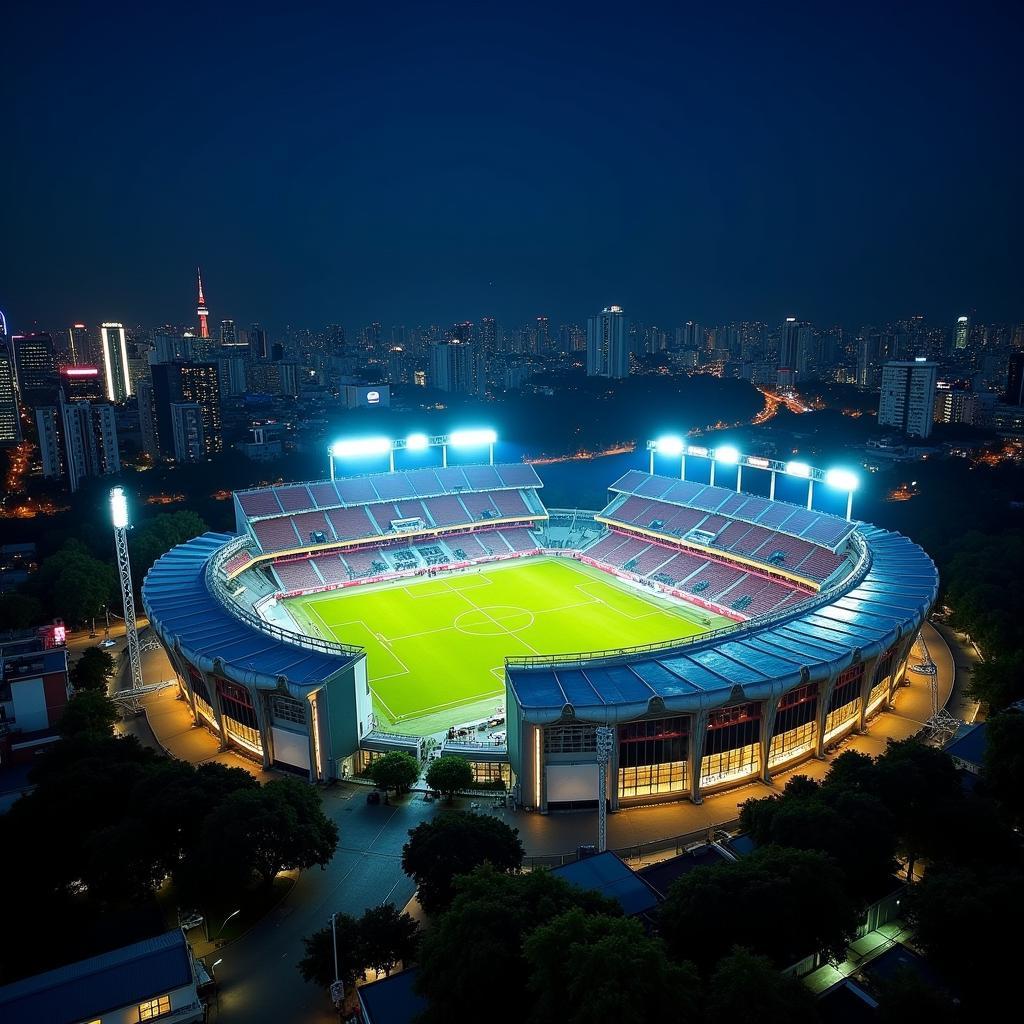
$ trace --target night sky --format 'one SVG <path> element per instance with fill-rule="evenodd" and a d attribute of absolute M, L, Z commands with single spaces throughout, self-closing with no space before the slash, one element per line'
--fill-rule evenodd
<path fill-rule="evenodd" d="M 206 9 L 199 5 L 85 4 L 62 13 L 22 2 L 4 24 L 3 90 L 7 124 L 0 211 L 0 304 L 16 329 L 109 319 L 151 324 L 194 320 L 194 266 L 202 264 L 212 318 L 281 325 L 446 323 L 493 314 L 510 327 L 545 312 L 554 324 L 578 320 L 613 302 L 649 324 L 799 317 L 851 326 L 921 313 L 943 324 L 971 308 L 985 321 L 1024 320 L 1020 247 L 1024 237 L 1021 4 L 780 4 L 580 5 L 347 3 Z"/>

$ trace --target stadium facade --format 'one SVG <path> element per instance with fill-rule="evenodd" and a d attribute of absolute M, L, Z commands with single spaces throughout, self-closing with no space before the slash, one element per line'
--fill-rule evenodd
<path fill-rule="evenodd" d="M 507 746 L 440 739 L 472 761 L 479 780 L 506 779 L 521 806 L 544 811 L 597 804 L 599 727 L 614 729 L 607 794 L 610 807 L 691 798 L 760 778 L 819 755 L 889 706 L 903 679 L 909 650 L 938 593 L 938 576 L 931 559 L 906 537 L 792 504 L 712 485 L 632 471 L 610 485 L 607 505 L 598 512 L 547 510 L 540 497 L 542 482 L 528 464 L 420 469 L 254 489 L 234 494 L 236 533 L 203 535 L 170 551 L 151 568 L 142 586 L 145 611 L 167 649 L 195 721 L 261 763 L 298 771 L 316 782 L 359 773 L 373 757 L 393 748 L 424 754 L 423 737 L 389 732 L 376 719 L 365 650 L 300 631 L 281 602 L 289 597 L 474 568 L 484 563 L 543 555 L 577 559 L 618 578 L 624 586 L 688 603 L 730 620 L 730 625 L 683 640 L 625 649 L 506 659 Z"/>

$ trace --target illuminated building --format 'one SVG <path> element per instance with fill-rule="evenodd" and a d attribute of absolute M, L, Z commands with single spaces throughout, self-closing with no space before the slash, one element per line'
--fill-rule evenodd
<path fill-rule="evenodd" d="M 203 408 L 196 402 L 176 402 L 170 404 L 169 411 L 170 415 L 173 455 L 177 462 L 184 463 L 201 461 L 206 455 L 206 444 L 203 420 Z"/>
<path fill-rule="evenodd" d="M 23 335 L 14 335 L 11 340 L 14 348 L 16 377 L 19 396 L 22 403 L 32 408 L 55 401 L 57 380 L 52 338 L 48 333 L 37 332 Z"/>
<path fill-rule="evenodd" d="M 88 328 L 85 324 L 77 323 L 68 328 L 68 349 L 71 365 L 76 366 L 89 363 L 92 357 Z"/>
<path fill-rule="evenodd" d="M 68 401 L 101 401 L 104 396 L 103 382 L 99 369 L 93 366 L 78 365 L 73 367 L 62 368 L 59 374 L 61 388 Z"/>
<path fill-rule="evenodd" d="M 61 392 L 57 406 L 42 406 L 35 411 L 43 476 L 50 479 L 67 479 L 71 492 L 76 492 L 85 478 L 115 474 L 121 469 L 115 411 L 113 405 L 82 400 L 71 401 Z"/>
<path fill-rule="evenodd" d="M 251 353 L 255 358 L 263 360 L 268 359 L 268 347 L 266 330 L 258 324 L 253 324 L 249 331 L 249 348 Z"/>
<path fill-rule="evenodd" d="M 106 397 L 112 402 L 120 403 L 133 394 L 127 348 L 126 333 L 122 324 L 117 322 L 102 323 L 100 331 L 102 364 L 104 375 Z"/>
<path fill-rule="evenodd" d="M 431 382 L 433 387 L 441 391 L 481 396 L 485 393 L 486 381 L 483 354 L 474 342 L 455 339 L 449 342 L 440 342 L 431 346 Z M 468 325 L 456 325 L 464 327 Z"/>
<path fill-rule="evenodd" d="M 954 329 L 954 349 L 957 351 L 962 351 L 966 349 L 969 341 L 971 324 L 969 316 L 959 316 Z"/>
<path fill-rule="evenodd" d="M 885 364 L 882 370 L 882 382 L 877 425 L 896 427 L 909 436 L 924 438 L 930 436 L 932 429 L 938 365 L 921 357 L 911 361 L 894 361 Z"/>
<path fill-rule="evenodd" d="M 0 335 L 0 446 L 14 445 L 20 442 L 22 437 L 17 395 L 14 362 L 9 339 Z"/>
<path fill-rule="evenodd" d="M 203 432 L 203 446 L 206 457 L 220 452 L 223 446 L 221 425 L 220 386 L 217 363 L 209 362 L 175 362 L 152 366 L 153 390 L 153 403 L 157 445 L 164 456 L 175 458 L 175 436 L 172 405 L 192 402 L 200 407 Z"/>
<path fill-rule="evenodd" d="M 587 342 L 587 375 L 618 379 L 626 377 L 629 372 L 629 354 L 626 319 L 621 307 L 613 305 L 604 309 L 599 315 L 588 319 Z"/>
<path fill-rule="evenodd" d="M 1004 396 L 1004 404 L 1015 406 L 1024 405 L 1024 352 L 1014 352 L 1009 359 L 1006 390 Z"/>

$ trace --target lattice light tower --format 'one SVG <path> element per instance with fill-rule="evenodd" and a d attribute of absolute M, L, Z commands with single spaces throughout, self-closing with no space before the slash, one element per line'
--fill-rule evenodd
<path fill-rule="evenodd" d="M 599 827 L 598 842 L 598 852 L 604 852 L 607 848 L 607 770 L 614 743 L 614 729 L 604 726 L 598 726 L 596 730 L 596 746 L 598 758 L 599 773 L 598 794 Z"/>
<path fill-rule="evenodd" d="M 124 617 L 131 676 L 131 690 L 137 690 L 142 687 L 141 656 L 136 620 L 127 537 L 129 522 L 127 500 L 123 488 L 118 486 L 111 490 L 110 499 L 112 522 L 114 528 L 115 544 L 124 611 Z"/>

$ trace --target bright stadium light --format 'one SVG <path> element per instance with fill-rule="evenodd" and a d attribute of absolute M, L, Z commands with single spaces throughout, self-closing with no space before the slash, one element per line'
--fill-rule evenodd
<path fill-rule="evenodd" d="M 698 446 L 687 446 L 686 454 L 691 456 L 704 457 L 708 457 L 708 450 L 706 447 Z"/>
<path fill-rule="evenodd" d="M 452 447 L 477 447 L 493 445 L 497 440 L 497 433 L 491 429 L 469 429 L 454 431 L 449 435 L 448 442 Z"/>
<path fill-rule="evenodd" d="M 655 448 L 658 453 L 667 456 L 678 457 L 684 453 L 685 447 L 683 439 L 677 436 L 669 435 L 658 438 L 655 444 Z"/>
<path fill-rule="evenodd" d="M 806 463 L 798 461 L 789 461 L 786 466 L 786 474 L 803 479 L 809 479 L 811 476 L 811 466 Z"/>
<path fill-rule="evenodd" d="M 413 433 L 408 436 L 406 440 L 406 446 L 407 450 L 421 451 L 426 449 L 429 445 L 429 439 L 427 435 L 423 433 Z"/>
<path fill-rule="evenodd" d="M 372 437 L 337 441 L 331 446 L 330 453 L 334 458 L 348 458 L 386 454 L 392 450 L 392 441 L 385 437 Z"/>
<path fill-rule="evenodd" d="M 714 457 L 717 461 L 727 465 L 735 465 L 740 461 L 741 454 L 737 448 L 730 445 L 715 448 Z"/>
<path fill-rule="evenodd" d="M 827 471 L 825 475 L 825 482 L 830 486 L 838 490 L 853 492 L 859 487 L 859 479 L 856 474 L 848 470 L 839 468 L 834 468 Z"/>
<path fill-rule="evenodd" d="M 116 530 L 125 529 L 128 525 L 128 515 L 127 500 L 123 488 L 118 486 L 113 488 L 110 493 L 110 501 L 112 520 L 113 525 Z"/>

